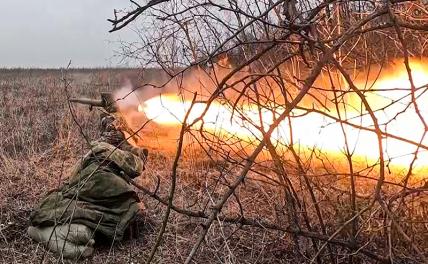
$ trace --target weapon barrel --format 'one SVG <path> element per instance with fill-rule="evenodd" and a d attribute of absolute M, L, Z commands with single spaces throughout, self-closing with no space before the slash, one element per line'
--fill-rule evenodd
<path fill-rule="evenodd" d="M 101 100 L 96 99 L 86 98 L 72 98 L 68 101 L 73 102 L 88 105 L 99 107 L 105 107 L 105 103 L 104 100 L 100 99 Z"/>

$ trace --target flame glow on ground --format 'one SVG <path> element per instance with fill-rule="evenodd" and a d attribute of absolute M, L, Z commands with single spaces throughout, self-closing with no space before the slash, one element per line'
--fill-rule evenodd
<path fill-rule="evenodd" d="M 355 83 L 361 89 L 371 89 L 365 95 L 373 109 L 380 124 L 382 130 L 390 134 L 428 146 L 428 139 L 423 138 L 424 129 L 423 122 L 417 114 L 414 106 L 411 102 L 409 77 L 403 63 L 397 70 L 367 84 Z M 309 113 L 302 116 L 298 115 L 304 112 L 294 111 L 291 119 L 293 138 L 293 142 L 307 148 L 315 147 L 331 153 L 343 152 L 345 145 L 345 139 L 340 124 L 329 118 L 319 113 Z M 229 134 L 245 140 L 252 140 L 257 137 L 261 139 L 261 133 L 250 122 L 260 125 L 259 111 L 256 105 L 248 105 L 240 109 L 241 116 L 235 112 L 233 116 L 230 107 L 217 102 L 213 102 L 203 118 L 204 122 L 204 129 L 212 132 Z M 174 94 L 165 94 L 151 98 L 138 106 L 138 110 L 158 124 L 179 126 L 183 121 L 186 113 L 192 102 Z M 414 168 L 422 168 L 428 166 L 428 155 L 426 149 L 393 138 L 385 137 L 383 141 L 385 152 L 385 160 L 390 160 L 390 165 L 408 166 L 414 158 L 413 152 L 418 151 L 418 153 Z M 348 125 L 344 125 L 349 146 L 355 157 L 375 161 L 379 158 L 377 138 L 375 133 L 358 129 Z M 411 61 L 411 65 L 413 80 L 417 90 L 415 94 L 421 115 L 428 120 L 428 96 L 424 85 L 428 84 L 428 66 L 418 61 Z M 360 126 L 373 128 L 373 123 L 369 115 L 362 115 L 355 109 L 361 109 L 361 101 L 353 94 L 348 103 L 350 107 L 346 113 L 347 121 Z M 273 133 L 272 140 L 286 145 L 290 143 L 290 127 L 287 119 Z M 195 103 L 189 115 L 188 123 L 199 117 L 206 107 L 205 103 Z M 273 113 L 266 109 L 260 111 L 265 127 L 271 124 L 273 119 Z M 275 111 L 280 114 L 284 108 L 279 107 Z M 334 113 L 327 113 L 332 116 L 337 117 Z M 245 116 L 246 122 L 240 117 Z M 195 125 L 200 126 L 201 122 Z M 346 114 L 342 113 L 342 118 Z"/>

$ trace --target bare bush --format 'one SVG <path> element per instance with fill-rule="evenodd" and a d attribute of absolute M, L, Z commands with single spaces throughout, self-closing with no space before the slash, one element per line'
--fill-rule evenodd
<path fill-rule="evenodd" d="M 428 147 L 425 100 L 428 81 L 418 74 L 425 67 L 426 9 L 422 2 L 392 1 L 258 1 L 152 0 L 144 5 L 132 1 L 136 9 L 116 11 L 111 21 L 114 31 L 133 26 L 140 36 L 140 43 L 123 43 L 122 55 L 138 61 L 145 68 L 140 83 L 121 91 L 118 103 L 127 103 L 128 98 L 136 96 L 143 106 L 153 99 L 166 103 L 156 105 L 158 113 L 173 112 L 181 124 L 180 130 L 153 123 L 152 131 L 144 130 L 140 135 L 152 153 L 147 169 L 137 182 L 132 182 L 145 198 L 147 208 L 143 216 L 145 236 L 136 240 L 126 241 L 118 247 L 102 248 L 92 262 L 279 263 L 427 263 L 427 188 L 423 170 Z M 21 231 L 29 209 L 48 188 L 55 187 L 67 177 L 66 168 L 78 158 L 85 146 L 82 134 L 90 138 L 96 137 L 96 114 L 67 106 L 64 88 L 71 94 L 95 96 L 99 89 L 115 89 L 109 81 L 118 81 L 112 74 L 67 72 L 64 86 L 59 73 L 27 77 L 2 71 L 1 86 L 6 91 L 0 100 L 2 128 L 0 170 L 9 183 L 2 187 L 0 242 L 3 262 L 34 262 L 45 258 L 44 253 L 24 246 L 29 241 Z M 138 130 L 143 123 L 134 114 L 123 111 L 125 118 Z M 383 84 L 400 72 L 405 74 L 406 83 Z M 172 93 L 179 93 L 175 100 L 183 109 L 168 108 L 168 95 Z M 10 133 L 14 127 L 19 134 Z"/>
<path fill-rule="evenodd" d="M 427 149 L 425 111 L 422 100 L 427 83 L 415 84 L 413 59 L 425 55 L 426 9 L 422 2 L 390 1 L 203 1 L 151 1 L 130 11 L 115 12 L 112 31 L 135 24 L 142 42 L 123 45 L 123 55 L 136 59 L 144 65 L 160 67 L 171 76 L 165 83 L 145 83 L 133 90 L 143 94 L 151 87 L 159 88 L 173 86 L 184 101 L 203 103 L 204 109 L 196 118 L 181 118 L 182 126 L 170 180 L 169 194 L 163 197 L 140 186 L 148 194 L 167 206 L 162 225 L 147 262 L 151 262 L 162 242 L 166 227 L 170 222 L 170 209 L 193 218 L 205 218 L 182 261 L 188 263 L 203 257 L 204 246 L 220 251 L 222 262 L 240 262 L 239 254 L 230 248 L 243 226 L 276 230 L 299 261 L 316 262 L 374 261 L 383 262 L 405 261 L 426 262 L 426 224 L 423 218 L 426 196 L 426 187 L 414 177 L 417 160 Z M 342 143 L 340 154 L 332 155 L 321 147 L 299 144 L 299 122 L 311 122 L 311 115 L 330 120 L 318 129 L 334 124 L 336 131 L 330 135 Z M 185 180 L 187 176 L 176 172 L 185 169 L 180 161 L 186 159 L 184 144 L 185 139 L 204 151 L 202 155 L 216 164 L 216 173 Z M 224 129 L 222 120 L 211 128 L 206 116 L 219 104 L 230 111 L 229 119 L 252 136 L 243 137 Z M 376 84 L 382 79 L 383 69 L 392 72 L 404 71 L 407 76 L 407 88 L 398 85 L 384 90 Z M 412 151 L 405 154 L 410 158 L 401 174 L 392 168 L 398 158 L 390 146 L 394 140 L 407 144 Z M 419 126 L 411 137 L 394 133 L 393 128 L 403 116 L 411 116 Z M 184 201 L 176 199 L 185 191 L 200 193 L 197 198 Z M 361 161 L 358 157 L 364 151 L 376 153 L 375 157 Z M 219 231 L 222 236 L 220 246 L 213 245 L 212 236 Z M 371 98 L 376 92 L 388 99 L 382 103 Z M 359 139 L 354 133 L 370 134 Z M 395 69 L 388 65 L 395 61 Z"/>

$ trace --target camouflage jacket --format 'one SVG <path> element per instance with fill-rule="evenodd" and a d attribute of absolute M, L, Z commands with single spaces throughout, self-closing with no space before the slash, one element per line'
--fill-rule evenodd
<path fill-rule="evenodd" d="M 139 210 L 139 199 L 132 186 L 121 176 L 122 172 L 132 178 L 139 176 L 143 169 L 140 159 L 130 152 L 117 149 L 112 145 L 104 142 L 93 142 L 91 151 L 82 158 L 75 168 L 68 182 L 60 188 L 49 193 L 32 213 L 30 219 L 33 226 L 52 226 L 56 224 L 74 223 L 85 225 L 95 231 L 103 234 L 112 240 L 121 240 L 126 229 Z"/>

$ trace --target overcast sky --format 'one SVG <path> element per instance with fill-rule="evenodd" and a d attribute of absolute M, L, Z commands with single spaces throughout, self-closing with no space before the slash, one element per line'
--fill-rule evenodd
<path fill-rule="evenodd" d="M 117 40 L 131 40 L 134 35 L 130 30 L 113 33 L 107 33 L 111 26 L 105 19 L 112 18 L 114 8 L 118 9 L 128 7 L 130 1 L 118 0 L 0 0 L 0 67 L 65 67 L 71 59 L 73 67 L 116 66 L 118 60 L 111 59 L 118 45 Z"/>

